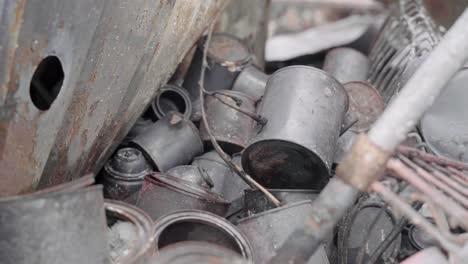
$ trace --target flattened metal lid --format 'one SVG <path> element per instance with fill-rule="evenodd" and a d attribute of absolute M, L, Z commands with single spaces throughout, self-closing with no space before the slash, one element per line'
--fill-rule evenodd
<path fill-rule="evenodd" d="M 355 81 L 344 84 L 344 88 L 348 94 L 349 104 L 348 112 L 354 114 L 358 119 L 357 123 L 352 126 L 349 130 L 356 132 L 364 132 L 368 130 L 371 126 L 378 118 L 384 110 L 384 102 L 381 96 L 377 90 L 370 84 L 365 82 Z"/>
<path fill-rule="evenodd" d="M 466 115 L 468 112 L 468 90 L 467 86 L 468 80 L 468 68 L 463 68 L 450 81 L 431 107 L 426 113 L 421 120 L 419 128 L 422 135 L 428 146 L 435 154 L 465 162 L 468 162 L 468 119 Z"/>

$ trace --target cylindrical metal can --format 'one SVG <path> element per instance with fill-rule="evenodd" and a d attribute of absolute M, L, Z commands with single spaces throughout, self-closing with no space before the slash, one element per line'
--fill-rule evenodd
<path fill-rule="evenodd" d="M 217 94 L 214 96 L 209 96 L 206 98 L 205 105 L 207 121 L 212 134 L 216 140 L 226 153 L 233 154 L 242 151 L 250 138 L 254 124 L 254 120 L 245 114 L 225 104 L 226 103 L 238 107 L 246 112 L 255 113 L 255 101 L 244 93 L 232 91 L 222 91 L 223 94 Z M 202 123 L 200 129 L 200 134 L 206 146 L 211 146 L 211 142 L 204 123 Z M 236 101 L 228 96 L 232 96 L 241 101 L 241 105 L 236 105 Z M 214 97 L 220 97 L 223 102 Z"/>
<path fill-rule="evenodd" d="M 108 161 L 104 167 L 104 172 L 101 179 L 99 181 L 104 187 L 103 192 L 105 198 L 124 201 L 131 204 L 135 203 L 136 193 L 140 190 L 144 180 L 145 175 L 151 172 L 151 168 L 142 153 L 137 148 L 120 148 L 113 157 Z"/>
<path fill-rule="evenodd" d="M 156 122 L 142 134 L 133 139 L 130 143 L 136 146 L 144 152 L 150 159 L 155 170 L 164 172 L 176 166 L 190 163 L 193 158 L 203 152 L 203 143 L 201 139 L 197 128 L 192 122 L 183 118 L 181 113 L 171 112 L 162 119 Z"/>
<path fill-rule="evenodd" d="M 277 207 L 269 201 L 261 191 L 248 189 L 249 190 L 245 190 L 244 201 L 244 209 L 247 215 L 256 214 L 272 209 Z M 319 195 L 319 192 L 314 190 L 288 189 L 269 189 L 268 191 L 281 202 L 282 205 L 285 205 L 301 201 L 309 200 L 312 201 Z"/>
<path fill-rule="evenodd" d="M 367 80 L 369 69 L 369 59 L 365 55 L 358 51 L 351 48 L 343 47 L 333 49 L 327 53 L 324 63 L 323 70 L 328 73 L 336 79 L 342 84 L 353 81 L 363 81 Z"/>
<path fill-rule="evenodd" d="M 207 53 L 207 58 L 208 66 L 205 72 L 204 84 L 204 88 L 209 91 L 224 90 L 230 90 L 235 80 L 244 67 L 250 64 L 251 60 L 251 55 L 249 49 L 241 40 L 234 36 L 224 33 L 214 33 L 212 37 Z M 199 121 L 201 117 L 199 98 L 199 82 L 203 58 L 203 53 L 205 38 L 201 43 L 197 46 L 192 63 L 189 68 L 185 79 L 183 85 L 188 91 L 192 100 L 193 109 L 192 114 L 192 121 Z"/>
<path fill-rule="evenodd" d="M 160 119 L 170 112 L 178 112 L 182 114 L 185 119 L 189 119 L 192 113 L 192 105 L 190 97 L 187 91 L 179 86 L 167 84 L 160 89 L 157 94 L 151 105 L 154 115 L 159 119 Z"/>
<path fill-rule="evenodd" d="M 191 165 L 181 165 L 183 166 L 178 166 L 171 169 L 167 171 L 167 174 L 181 179 L 186 181 L 191 182 L 191 183 L 204 188 L 210 189 L 212 188 L 214 184 L 211 178 L 208 173 L 204 171 L 197 166 Z"/>
<path fill-rule="evenodd" d="M 224 216 L 230 204 L 220 196 L 214 193 L 209 190 L 173 176 L 155 173 L 146 176 L 145 181 L 139 195 L 138 199 L 137 206 L 145 211 L 155 220 L 166 214 L 181 210 L 190 209 L 194 209 L 208 211 L 218 215 Z"/>
<path fill-rule="evenodd" d="M 258 132 L 252 139 L 242 155 L 242 163 L 244 170 L 256 179 L 259 183 L 268 188 L 320 189 L 327 183 L 333 160 L 337 141 L 348 105 L 348 97 L 342 85 L 335 79 L 324 72 L 315 68 L 306 66 L 289 66 L 277 71 L 269 78 L 266 91 L 257 111 L 259 115 L 267 119 L 267 123 L 263 126 L 258 126 Z"/>
<path fill-rule="evenodd" d="M 140 209 L 126 203 L 110 200 L 106 200 L 105 205 L 108 229 L 108 243 L 110 251 L 110 255 L 112 263 L 146 264 L 152 253 L 154 246 L 152 234 L 153 230 L 153 219 Z"/>
<path fill-rule="evenodd" d="M 233 225 L 223 218 L 207 212 L 196 210 L 183 210 L 166 215 L 158 220 L 154 229 L 154 243 L 156 246 L 156 250 L 162 249 L 175 243 L 191 241 L 200 241 L 212 243 L 229 249 L 239 254 L 244 258 L 248 260 L 252 260 L 252 250 L 249 242 L 245 236 Z"/>
<path fill-rule="evenodd" d="M 256 102 L 261 99 L 265 92 L 266 84 L 269 76 L 265 73 L 260 70 L 256 67 L 251 65 L 243 69 L 237 78 L 233 85 L 232 90 L 244 93 L 248 95 L 253 98 Z"/>

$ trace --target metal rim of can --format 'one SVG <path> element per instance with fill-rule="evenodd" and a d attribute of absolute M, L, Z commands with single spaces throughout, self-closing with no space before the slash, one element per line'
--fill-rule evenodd
<path fill-rule="evenodd" d="M 145 255 L 152 248 L 153 244 L 153 238 L 152 234 L 153 230 L 153 221 L 151 217 L 142 210 L 136 207 L 123 202 L 112 200 L 105 200 L 104 206 L 106 211 L 106 216 L 112 215 L 113 217 L 130 222 L 136 227 L 137 233 L 137 238 L 134 242 L 131 252 L 121 259 L 117 259 L 116 263 L 133 263 Z"/>
<path fill-rule="evenodd" d="M 232 224 L 225 219 L 212 213 L 199 210 L 181 210 L 160 217 L 154 226 L 153 235 L 153 240 L 156 251 L 159 251 L 159 243 L 160 237 L 164 230 L 173 224 L 184 222 L 193 222 L 208 225 L 220 231 L 235 241 L 235 243 L 241 256 L 248 260 L 253 260 L 253 254 L 251 245 L 245 235 Z"/>
<path fill-rule="evenodd" d="M 186 91 L 182 88 L 178 86 L 169 84 L 167 84 L 162 87 L 158 92 L 156 96 L 151 105 L 153 111 L 158 119 L 160 119 L 164 117 L 164 116 L 169 113 L 164 113 L 164 112 L 161 108 L 160 103 L 160 99 L 163 94 L 167 92 L 172 92 L 178 95 L 183 101 L 185 105 L 185 110 L 182 114 L 185 119 L 189 119 L 192 114 L 192 103 L 190 97 Z"/>

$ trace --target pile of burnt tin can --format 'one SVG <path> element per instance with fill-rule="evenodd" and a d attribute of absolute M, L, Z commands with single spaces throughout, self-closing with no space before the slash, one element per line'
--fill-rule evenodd
<path fill-rule="evenodd" d="M 384 102 L 376 89 L 366 81 L 369 69 L 368 57 L 351 48 L 338 48 L 328 52 L 322 69 L 306 66 L 288 66 L 268 75 L 255 65 L 255 60 L 244 43 L 235 37 L 224 33 L 214 33 L 205 54 L 205 39 L 198 44 L 182 85 L 168 84 L 160 89 L 152 103 L 130 131 L 122 144 L 105 166 L 98 180 L 103 185 L 105 198 L 126 202 L 129 209 L 139 213 L 143 223 L 153 222 L 152 234 L 146 234 L 145 227 L 138 227 L 133 244 L 147 238 L 152 257 L 148 263 L 181 263 L 190 259 L 199 264 L 213 258 L 223 263 L 233 263 L 235 258 L 241 263 L 266 263 L 296 227 L 301 225 L 314 200 L 333 174 L 333 170 L 358 134 L 367 131 L 383 110 Z M 369 206 L 360 206 L 347 221 L 345 228 L 331 235 L 308 263 L 347 263 L 346 256 L 355 254 L 365 241 L 358 237 L 369 213 L 379 212 L 384 206 L 368 198 L 364 199 Z M 263 193 L 241 178 L 225 161 L 213 146 L 213 138 L 230 160 L 281 202 L 279 206 L 271 202 Z M 203 112 L 200 101 L 200 78 L 204 55 L 207 62 L 202 85 L 205 92 Z M 388 211 L 380 222 L 388 227 L 382 232 L 389 232 L 395 219 Z M 114 253 L 116 259 L 134 251 L 126 249 L 135 245 L 126 245 Z M 383 256 L 392 258 L 399 245 L 398 240 Z M 121 228 L 110 226 L 111 231 L 123 237 Z M 378 243 L 380 236 L 374 235 L 369 243 Z M 337 243 L 338 233 L 342 242 Z"/>

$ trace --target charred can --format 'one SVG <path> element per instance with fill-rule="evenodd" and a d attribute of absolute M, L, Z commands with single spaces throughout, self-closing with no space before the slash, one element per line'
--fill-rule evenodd
<path fill-rule="evenodd" d="M 173 176 L 154 173 L 145 177 L 145 181 L 139 195 L 138 199 L 137 206 L 145 211 L 155 220 L 169 213 L 181 210 L 190 209 L 194 209 L 208 211 L 218 215 L 224 216 L 227 210 L 229 203 L 220 196 L 205 188 L 203 188 L 192 183 Z"/>
<path fill-rule="evenodd" d="M 154 249 L 152 233 L 153 229 L 153 219 L 144 212 L 138 208 L 122 202 L 107 200 L 105 205 L 108 229 L 108 243 L 110 251 L 110 255 L 112 263 L 146 264 L 151 255 L 153 249 Z"/>
<path fill-rule="evenodd" d="M 254 124 L 254 120 L 245 114 L 227 105 L 228 104 L 239 108 L 246 112 L 255 113 L 255 101 L 244 93 L 232 91 L 220 91 L 224 94 L 218 94 L 206 97 L 205 105 L 207 121 L 211 132 L 216 140 L 226 153 L 231 154 L 237 153 L 243 150 L 247 144 L 250 138 Z M 211 141 L 204 123 L 202 123 L 200 129 L 200 133 L 205 145 L 211 147 Z M 239 100 L 240 105 L 236 105 L 236 100 Z M 236 98 L 235 101 L 232 97 Z"/>
<path fill-rule="evenodd" d="M 164 172 L 176 166 L 190 163 L 193 158 L 203 152 L 203 143 L 201 139 L 197 128 L 191 121 L 184 119 L 181 113 L 171 112 L 162 119 L 155 123 L 142 134 L 133 139 L 131 143 L 143 151 L 150 159 L 154 168 L 160 172 Z"/>
<path fill-rule="evenodd" d="M 256 179 L 259 183 L 268 188 L 320 189 L 327 183 L 333 160 L 337 141 L 348 106 L 348 96 L 340 83 L 326 73 L 313 67 L 303 66 L 290 66 L 277 71 L 269 78 L 266 91 L 257 111 L 260 116 L 266 118 L 267 122 L 264 126 L 258 126 L 258 131 L 242 154 L 242 163 L 244 170 Z"/>
<path fill-rule="evenodd" d="M 243 68 L 250 64 L 251 60 L 251 55 L 247 46 L 239 39 L 231 35 L 223 33 L 217 33 L 212 36 L 207 53 L 207 60 L 208 66 L 205 73 L 204 84 L 204 88 L 209 91 L 224 90 L 228 90 L 232 89 L 233 83 Z M 189 68 L 183 85 L 188 91 L 192 99 L 193 109 L 192 120 L 196 121 L 200 120 L 201 116 L 199 98 L 199 82 L 203 58 L 204 41 L 197 46 L 192 63 Z"/>
<path fill-rule="evenodd" d="M 157 119 L 161 119 L 170 112 L 178 112 L 182 114 L 185 119 L 189 119 L 192 113 L 192 106 L 190 97 L 187 91 L 184 89 L 175 85 L 164 85 L 158 92 L 156 96 L 151 105 L 153 112 Z"/>
<path fill-rule="evenodd" d="M 243 69 L 237 78 L 233 85 L 232 90 L 244 93 L 248 95 L 253 98 L 256 102 L 260 100 L 263 96 L 265 92 L 266 84 L 269 76 L 265 73 L 261 71 L 256 67 L 251 65 Z"/>
<path fill-rule="evenodd" d="M 108 161 L 104 167 L 104 172 L 100 181 L 100 182 L 104 187 L 103 191 L 106 198 L 116 200 L 121 200 L 133 204 L 136 202 L 136 193 L 140 190 L 144 180 L 145 175 L 151 172 L 151 168 L 142 153 L 137 148 L 120 148 L 113 157 Z"/>
<path fill-rule="evenodd" d="M 196 210 L 182 210 L 165 216 L 159 219 L 156 224 L 154 230 L 154 240 L 157 250 L 159 250 L 179 242 L 200 241 L 212 243 L 229 249 L 237 253 L 247 260 L 252 260 L 252 250 L 249 242 L 245 236 L 233 225 L 223 218 L 207 212 Z"/>

